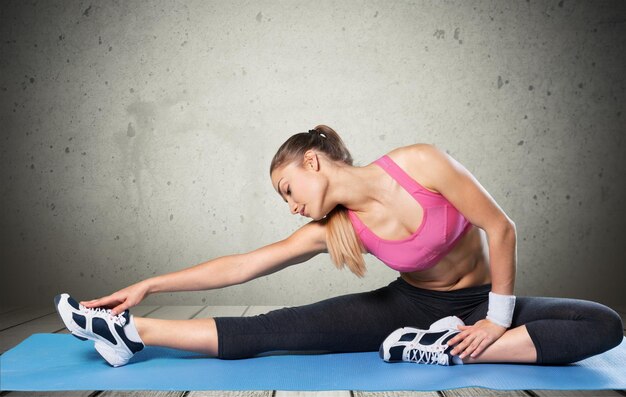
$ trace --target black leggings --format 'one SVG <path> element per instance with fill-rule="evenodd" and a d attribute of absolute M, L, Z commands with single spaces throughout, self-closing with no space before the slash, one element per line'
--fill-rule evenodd
<path fill-rule="evenodd" d="M 234 359 L 251 357 L 263 352 L 278 351 L 304 351 L 349 352 L 377 351 L 383 340 L 395 329 L 405 326 L 427 329 L 430 324 L 443 317 L 454 315 L 470 325 L 486 317 L 491 284 L 444 292 L 416 288 L 399 277 L 387 286 L 373 291 L 345 295 L 298 307 L 288 307 L 249 317 L 215 317 L 218 334 L 218 357 L 222 359 Z M 595 302 L 573 299 L 534 297 L 517 297 L 511 329 L 524 324 L 537 350 L 537 364 L 563 364 L 575 362 L 608 350 L 620 344 L 623 338 L 622 322 L 620 316 L 610 308 Z"/>

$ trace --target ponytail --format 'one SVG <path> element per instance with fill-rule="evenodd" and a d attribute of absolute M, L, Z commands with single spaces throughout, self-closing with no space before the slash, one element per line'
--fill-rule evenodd
<path fill-rule="evenodd" d="M 345 207 L 339 205 L 323 219 L 326 227 L 326 237 L 328 250 L 332 261 L 338 269 L 342 269 L 345 265 L 353 273 L 361 278 L 365 276 L 366 268 L 362 253 L 364 250 L 361 242 L 354 230 Z"/>

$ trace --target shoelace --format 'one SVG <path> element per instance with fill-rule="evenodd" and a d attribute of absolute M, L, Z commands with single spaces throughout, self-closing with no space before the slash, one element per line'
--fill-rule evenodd
<path fill-rule="evenodd" d="M 412 346 L 408 347 L 408 361 L 413 362 L 419 364 L 436 364 L 445 363 L 446 361 L 444 357 L 445 356 L 444 352 L 448 345 L 444 345 L 442 346 L 433 346 L 425 347 L 427 346 L 414 347 Z"/>
<path fill-rule="evenodd" d="M 84 308 L 85 311 L 93 313 L 94 315 L 105 316 L 115 323 L 123 327 L 124 326 L 126 322 L 126 318 L 121 315 L 112 315 L 111 313 L 111 309 L 106 309 L 101 307 L 95 308 L 88 308 Z"/>

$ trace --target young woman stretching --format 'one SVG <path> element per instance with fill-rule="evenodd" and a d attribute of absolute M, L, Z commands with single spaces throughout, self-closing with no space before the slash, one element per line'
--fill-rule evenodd
<path fill-rule="evenodd" d="M 444 365 L 493 362 L 552 364 L 572 363 L 608 350 L 622 343 L 622 321 L 616 312 L 601 304 L 584 300 L 513 296 L 516 266 L 516 226 L 481 185 L 460 163 L 430 144 L 418 144 L 396 149 L 363 167 L 354 167 L 352 158 L 338 134 L 322 124 L 309 132 L 292 135 L 278 150 L 270 166 L 271 183 L 293 213 L 314 219 L 287 238 L 245 254 L 220 257 L 187 269 L 147 279 L 102 298 L 78 303 L 66 294 L 56 296 L 55 304 L 67 328 L 78 338 L 95 340 L 95 348 L 113 366 L 123 365 L 147 344 L 201 352 L 224 359 L 250 357 L 263 352 L 282 350 L 345 352 L 378 351 L 385 361 L 409 361 Z M 267 275 L 327 252 L 338 269 L 345 265 L 360 278 L 366 273 L 362 254 L 370 252 L 401 275 L 388 285 L 373 291 L 346 295 L 303 306 L 285 308 L 250 317 L 222 317 L 186 320 L 163 320 L 131 316 L 127 310 L 152 293 L 216 289 L 239 284 Z"/>

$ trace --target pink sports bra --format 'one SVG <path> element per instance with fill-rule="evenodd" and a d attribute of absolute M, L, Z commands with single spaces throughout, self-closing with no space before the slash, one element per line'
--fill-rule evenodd
<path fill-rule="evenodd" d="M 429 269 L 437 264 L 455 245 L 458 240 L 473 226 L 443 195 L 429 191 L 414 180 L 386 155 L 373 162 L 382 168 L 416 199 L 423 209 L 423 217 L 421 225 L 411 236 L 400 240 L 386 240 L 377 236 L 361 222 L 354 212 L 348 209 L 348 214 L 354 228 L 368 252 L 375 256 L 391 268 L 401 272 L 410 272 Z"/>

